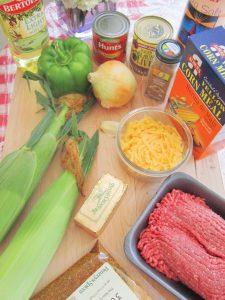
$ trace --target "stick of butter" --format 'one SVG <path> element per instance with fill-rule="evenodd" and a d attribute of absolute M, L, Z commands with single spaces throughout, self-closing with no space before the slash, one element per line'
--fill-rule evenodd
<path fill-rule="evenodd" d="M 104 174 L 101 178 L 97 183 L 93 189 L 91 193 L 75 216 L 74 219 L 77 224 L 81 226 L 95 236 L 98 236 L 102 231 L 107 222 L 108 222 L 127 187 L 122 181 L 116 178 L 109 174 Z"/>

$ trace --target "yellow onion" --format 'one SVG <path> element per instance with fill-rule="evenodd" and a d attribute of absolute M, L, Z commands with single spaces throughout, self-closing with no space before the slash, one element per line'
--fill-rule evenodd
<path fill-rule="evenodd" d="M 129 102 L 132 98 L 135 92 L 137 84 L 136 80 L 134 76 L 128 67 L 123 63 L 119 61 L 115 60 L 111 60 L 104 63 L 99 66 L 95 73 L 89 73 L 88 78 L 92 85 L 94 94 L 96 98 L 100 101 L 101 105 L 106 108 L 119 107 Z"/>

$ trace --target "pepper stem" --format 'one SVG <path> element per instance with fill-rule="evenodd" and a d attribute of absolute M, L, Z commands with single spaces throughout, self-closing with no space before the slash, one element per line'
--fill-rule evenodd
<path fill-rule="evenodd" d="M 53 40 L 53 45 L 57 55 L 57 59 L 58 63 L 60 63 L 62 65 L 66 65 L 70 61 L 71 57 L 69 53 L 68 52 L 64 52 L 61 48 L 60 50 L 59 44 L 57 40 L 55 40 L 54 42 Z"/>

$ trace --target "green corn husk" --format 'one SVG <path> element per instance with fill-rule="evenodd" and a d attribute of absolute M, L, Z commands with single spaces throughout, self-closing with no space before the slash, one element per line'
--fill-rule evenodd
<path fill-rule="evenodd" d="M 16 151 L 5 157 L 0 163 L 0 242 L 2 241 L 12 226 L 26 204 L 33 191 L 36 187 L 45 171 L 50 163 L 54 155 L 60 140 L 70 130 L 71 122 L 69 121 L 65 124 L 66 120 L 65 116 L 68 110 L 68 109 L 65 105 L 57 116 L 53 110 L 49 109 L 46 115 L 33 131 L 30 138 L 26 144 Z M 77 119 L 80 120 L 83 116 L 94 104 L 94 99 L 92 99 L 86 103 L 82 112 L 78 114 Z"/>
<path fill-rule="evenodd" d="M 26 144 L 19 149 L 9 155 L 1 161 L 0 166 L 0 241 L 2 241 L 25 205 L 35 187 L 36 187 L 41 177 L 52 159 L 58 144 L 58 135 L 62 126 L 66 123 L 65 115 L 68 109 L 65 106 L 57 117 L 52 110 L 49 110 L 46 115 L 33 132 L 27 144 Z"/>
<path fill-rule="evenodd" d="M 65 232 L 73 210 L 79 196 L 79 191 L 77 186 L 75 177 L 68 171 L 64 171 L 56 180 L 37 202 L 27 217 L 18 230 L 16 234 L 0 258 L 0 298 L 6 300 L 25 300 L 30 298 L 36 286 L 56 251 L 62 239 Z M 98 141 L 98 131 L 93 136 L 91 140 L 84 134 L 82 135 L 83 139 L 79 146 L 79 158 L 82 163 L 82 169 L 85 177 L 90 168 L 97 149 Z"/>

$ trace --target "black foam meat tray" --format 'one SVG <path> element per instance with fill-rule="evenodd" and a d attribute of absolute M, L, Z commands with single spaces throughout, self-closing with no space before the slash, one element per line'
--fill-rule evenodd
<path fill-rule="evenodd" d="M 137 248 L 137 245 L 141 231 L 148 226 L 147 225 L 149 216 L 154 209 L 157 202 L 160 202 L 165 195 L 173 189 L 179 189 L 185 192 L 204 198 L 209 207 L 215 212 L 225 219 L 225 199 L 213 191 L 191 176 L 182 172 L 178 172 L 171 175 L 165 179 L 149 203 L 125 237 L 124 248 L 125 253 L 129 260 L 145 273 L 164 287 L 181 300 L 196 300 L 203 299 L 190 289 L 181 283 L 173 281 L 147 264 L 141 256 Z"/>

